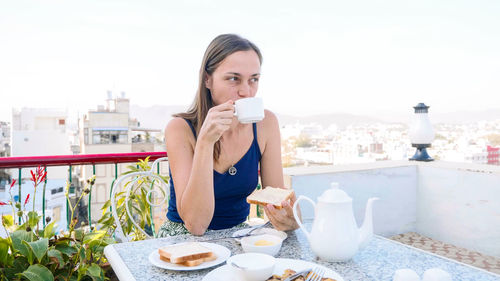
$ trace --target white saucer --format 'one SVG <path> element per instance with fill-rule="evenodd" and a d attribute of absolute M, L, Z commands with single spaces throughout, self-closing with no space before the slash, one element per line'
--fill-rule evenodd
<path fill-rule="evenodd" d="M 301 260 L 291 259 L 277 258 L 275 268 L 273 274 L 279 275 L 283 275 L 285 269 L 291 269 L 298 272 L 298 271 L 305 270 L 311 268 L 313 269 L 317 267 L 323 268 L 325 272 L 324 278 L 328 277 L 334 279 L 338 281 L 345 281 L 339 274 L 332 270 L 320 265 L 314 263 Z M 237 278 L 240 278 L 234 274 L 229 265 L 225 265 L 217 268 L 208 273 L 201 281 L 244 281 Z"/>
<path fill-rule="evenodd" d="M 149 261 L 155 266 L 165 269 L 179 271 L 189 271 L 203 269 L 211 267 L 217 265 L 226 261 L 230 257 L 231 253 L 229 249 L 223 246 L 216 244 L 212 243 L 200 242 L 200 244 L 206 247 L 210 248 L 217 257 L 217 259 L 212 261 L 205 262 L 199 265 L 190 267 L 188 266 L 166 262 L 160 259 L 160 256 L 157 249 L 150 253 L 149 257 Z"/>
<path fill-rule="evenodd" d="M 251 235 L 270 234 L 276 236 L 284 240 L 287 238 L 287 234 L 283 231 L 279 231 L 273 228 L 260 228 L 251 233 L 253 234 Z M 242 229 L 240 230 L 236 231 L 232 234 L 232 238 L 233 237 L 244 235 L 248 233 L 251 229 Z M 235 238 L 236 241 L 239 242 L 241 241 L 241 238 Z"/>

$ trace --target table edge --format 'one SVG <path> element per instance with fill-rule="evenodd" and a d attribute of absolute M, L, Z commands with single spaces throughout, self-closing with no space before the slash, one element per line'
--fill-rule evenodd
<path fill-rule="evenodd" d="M 128 268 L 119 254 L 113 246 L 115 246 L 113 244 L 106 246 L 104 249 L 104 253 L 114 272 L 120 281 L 136 281 L 135 277 L 132 274 Z"/>

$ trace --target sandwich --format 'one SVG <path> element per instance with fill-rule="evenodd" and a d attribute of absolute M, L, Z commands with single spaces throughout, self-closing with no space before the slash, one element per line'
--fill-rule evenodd
<path fill-rule="evenodd" d="M 205 262 L 215 260 L 217 257 L 210 248 L 204 246 L 197 242 L 190 242 L 186 243 L 183 243 L 165 246 L 158 249 L 158 251 L 161 260 L 167 262 L 187 266 L 196 266 L 201 264 Z"/>
<path fill-rule="evenodd" d="M 293 190 L 289 189 L 276 188 L 268 186 L 268 187 L 258 190 L 254 190 L 247 198 L 247 202 L 253 204 L 265 205 L 270 204 L 274 205 L 276 208 L 280 209 L 282 208 L 281 203 L 284 201 L 288 200 L 293 196 L 294 192 Z"/>

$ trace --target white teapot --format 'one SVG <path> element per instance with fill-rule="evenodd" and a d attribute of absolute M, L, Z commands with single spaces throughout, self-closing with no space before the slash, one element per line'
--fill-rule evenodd
<path fill-rule="evenodd" d="M 364 221 L 362 227 L 358 229 L 353 213 L 352 200 L 344 191 L 338 188 L 338 183 L 332 183 L 331 188 L 325 191 L 318 199 L 318 204 L 314 203 L 311 199 L 305 196 L 299 196 L 293 207 L 293 214 L 298 224 L 307 237 L 313 252 L 320 258 L 327 261 L 346 261 L 355 255 L 358 250 L 366 246 L 373 234 L 372 211 L 372 203 L 379 198 L 370 198 L 367 202 Z M 297 214 L 297 204 L 304 199 L 314 205 L 314 219 L 311 232 L 309 233 L 302 224 Z"/>

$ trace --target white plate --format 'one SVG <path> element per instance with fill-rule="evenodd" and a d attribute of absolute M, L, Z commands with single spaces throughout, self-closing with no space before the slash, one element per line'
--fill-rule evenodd
<path fill-rule="evenodd" d="M 291 269 L 298 272 L 298 271 L 305 270 L 309 268 L 313 269 L 317 267 L 323 268 L 325 270 L 325 274 L 323 278 L 329 277 L 338 281 L 345 281 L 339 274 L 332 270 L 320 265 L 314 263 L 301 260 L 291 259 L 277 258 L 275 268 L 273 274 L 279 275 L 283 275 L 285 269 Z M 229 265 L 225 265 L 217 268 L 208 273 L 201 281 L 244 281 L 238 279 L 239 277 L 235 276 L 232 271 Z"/>
<path fill-rule="evenodd" d="M 287 235 L 284 231 L 279 231 L 273 228 L 260 228 L 251 233 L 253 234 L 251 235 L 269 234 L 274 235 L 281 238 L 283 240 L 287 239 Z M 241 235 L 245 235 L 252 229 L 240 229 L 242 230 L 235 231 L 232 235 L 232 237 L 241 236 Z M 239 242 L 241 241 L 241 238 L 235 238 L 236 241 Z"/>
<path fill-rule="evenodd" d="M 200 244 L 206 247 L 210 248 L 217 257 L 217 259 L 212 261 L 205 262 L 199 265 L 195 266 L 190 266 L 192 267 L 172 263 L 166 262 L 160 259 L 160 256 L 157 249 L 150 253 L 149 257 L 149 261 L 155 266 L 165 269 L 179 271 L 189 271 L 203 269 L 211 267 L 217 265 L 226 261 L 230 257 L 231 253 L 229 249 L 223 246 L 216 244 L 212 243 L 200 242 Z"/>

